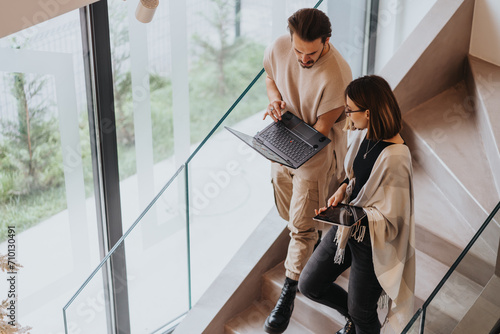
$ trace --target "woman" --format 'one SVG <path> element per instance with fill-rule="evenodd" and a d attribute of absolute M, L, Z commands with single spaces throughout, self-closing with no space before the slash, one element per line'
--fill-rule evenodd
<path fill-rule="evenodd" d="M 299 290 L 307 297 L 337 310 L 347 318 L 347 324 L 336 334 L 357 333 L 380 333 L 381 324 L 378 319 L 377 309 L 378 301 L 388 296 L 390 304 L 387 320 L 393 329 L 399 334 L 413 314 L 413 302 L 415 275 L 414 231 L 413 208 L 412 169 L 410 152 L 399 133 L 402 126 L 401 112 L 389 84 L 379 76 L 372 75 L 356 79 L 349 84 L 345 92 L 345 113 L 347 117 L 345 130 L 349 131 L 350 144 L 344 165 L 347 177 L 328 202 L 328 206 L 335 206 L 341 202 L 362 207 L 367 215 L 362 221 L 352 228 L 332 227 L 323 239 L 308 262 L 299 280 Z M 333 282 L 349 267 L 350 271 L 348 293 Z M 321 207 L 320 212 L 327 209 Z"/>

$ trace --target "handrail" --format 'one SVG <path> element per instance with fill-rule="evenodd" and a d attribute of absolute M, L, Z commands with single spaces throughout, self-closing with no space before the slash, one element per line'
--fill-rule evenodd
<path fill-rule="evenodd" d="M 419 308 L 415 313 L 403 330 L 401 333 L 407 333 L 409 330 L 413 325 L 417 319 L 418 319 L 422 312 L 422 308 Z"/>
<path fill-rule="evenodd" d="M 186 162 L 186 165 L 191 161 L 198 152 L 201 149 L 223 122 L 226 119 L 236 106 L 246 94 L 249 90 L 256 82 L 261 76 L 265 70 L 263 67 L 261 70 L 255 77 L 247 87 L 231 106 L 225 114 L 221 118 L 208 134 L 202 141 L 195 150 L 188 158 Z"/>
<path fill-rule="evenodd" d="M 493 219 L 500 209 L 500 201 L 498 203 L 475 234 L 461 253 L 452 265 L 438 284 L 424 303 L 421 308 L 418 309 L 415 314 L 404 329 L 403 329 L 402 333 L 406 333 L 411 328 L 418 317 L 422 314 L 421 331 L 419 332 L 423 333 L 423 329 L 425 322 L 426 309 L 443 286 L 456 269 L 460 263 L 470 250 L 480 236 Z"/>

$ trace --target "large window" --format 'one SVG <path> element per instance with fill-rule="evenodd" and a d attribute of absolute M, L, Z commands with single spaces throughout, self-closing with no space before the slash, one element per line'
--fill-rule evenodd
<path fill-rule="evenodd" d="M 32 333 L 60 333 L 63 329 L 61 307 L 99 261 L 99 253 L 91 160 L 81 35 L 78 11 L 74 11 L 7 37 L 0 39 L 0 138 L 0 254 L 7 254 L 7 244 L 15 244 L 15 260 L 23 266 L 16 275 L 16 319 L 21 325 L 33 327 Z M 0 282 L 0 299 L 5 300 L 11 288 L 3 278 Z M 16 237 L 8 233 L 8 226 L 12 226 Z M 82 305 L 83 309 L 91 310 L 91 305 Z"/>
<path fill-rule="evenodd" d="M 270 164 L 221 127 L 205 140 L 220 118 L 233 106 L 234 110 L 224 123 L 253 134 L 265 125 L 261 115 L 268 104 L 263 75 L 237 105 L 232 105 L 261 70 L 264 48 L 280 35 L 287 34 L 286 18 L 299 8 L 315 6 L 315 0 L 211 0 L 161 1 L 153 21 L 146 25 L 135 20 L 136 0 L 107 0 L 111 55 L 101 51 L 102 44 L 92 44 L 92 33 L 81 28 L 94 25 L 76 10 L 0 40 L 0 252 L 5 254 L 9 240 L 8 226 L 14 226 L 17 261 L 23 266 L 17 275 L 18 306 L 17 320 L 24 326 L 33 326 L 32 333 L 59 333 L 64 331 L 61 310 L 113 245 L 105 234 L 114 229 L 119 231 L 110 239 L 116 241 L 122 231 L 135 227 L 118 252 L 124 257 L 113 266 L 107 262 L 71 304 L 67 314 L 67 329 L 69 333 L 111 331 L 125 321 L 133 333 L 150 333 L 184 312 L 201 296 L 274 204 L 270 180 Z M 352 66 L 354 77 L 362 73 L 365 42 L 365 1 L 353 1 L 348 4 L 341 1 L 324 1 L 319 7 L 331 17 L 333 28 L 332 42 Z M 115 157 L 102 150 L 103 137 L 93 135 L 108 124 L 101 118 L 102 109 L 114 111 L 116 138 Z M 186 160 L 187 166 L 145 216 L 140 214 Z M 97 63 L 110 61 L 111 87 L 101 87 L 104 81 L 95 80 Z M 105 169 L 111 163 L 117 165 L 116 192 L 109 193 L 106 185 L 110 178 Z M 103 88 L 114 98 L 108 105 L 100 105 L 97 96 Z M 110 215 L 107 201 L 113 201 L 120 212 Z M 118 282 L 114 276 L 117 263 L 124 264 Z M 3 279 L 0 283 L 0 294 L 9 290 Z M 120 289 L 127 292 L 125 301 L 117 294 Z M 81 45 L 92 45 L 88 55 Z M 93 33 L 104 34 L 105 29 Z M 81 40 L 88 33 L 89 40 Z"/>

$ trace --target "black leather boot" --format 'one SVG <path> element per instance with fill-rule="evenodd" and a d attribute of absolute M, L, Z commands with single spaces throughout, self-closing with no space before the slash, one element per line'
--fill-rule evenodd
<path fill-rule="evenodd" d="M 343 328 L 336 333 L 337 334 L 354 334 L 356 333 L 354 324 L 350 318 L 347 318 L 347 322 Z"/>
<path fill-rule="evenodd" d="M 271 312 L 265 322 L 264 329 L 266 333 L 279 334 L 284 332 L 288 326 L 293 311 L 294 305 L 294 300 L 296 295 L 298 282 L 291 280 L 287 278 L 284 285 L 279 299 L 275 307 Z"/>

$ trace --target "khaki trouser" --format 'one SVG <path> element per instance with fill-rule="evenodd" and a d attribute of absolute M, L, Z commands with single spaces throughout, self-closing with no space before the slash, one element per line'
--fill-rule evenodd
<path fill-rule="evenodd" d="M 312 181 L 304 179 L 297 175 L 294 175 L 294 170 L 288 168 L 273 162 L 272 167 L 272 179 L 276 205 L 279 213 L 282 218 L 288 221 L 288 226 L 291 238 L 285 262 L 286 276 L 294 280 L 298 280 L 301 272 L 312 253 L 315 244 L 318 238 L 317 227 L 317 223 L 312 219 L 315 215 L 314 210 L 319 208 L 319 198 L 318 181 Z"/>
<path fill-rule="evenodd" d="M 277 163 L 272 163 L 271 171 L 276 205 L 280 216 L 287 221 L 291 239 L 289 245 L 287 256 L 285 262 L 286 276 L 292 279 L 297 280 L 311 255 L 318 237 L 317 229 L 324 229 L 323 224 L 316 222 L 312 219 L 315 215 L 314 210 L 326 205 L 326 201 L 344 179 L 343 164 L 347 148 L 347 140 L 346 133 L 342 131 L 343 122 L 339 121 L 333 125 L 333 130 L 329 136 L 333 142 L 297 170 L 282 166 Z"/>

